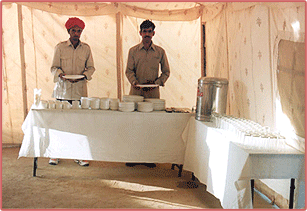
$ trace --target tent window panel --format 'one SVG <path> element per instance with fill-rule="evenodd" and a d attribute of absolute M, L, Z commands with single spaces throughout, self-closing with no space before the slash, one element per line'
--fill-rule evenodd
<path fill-rule="evenodd" d="M 287 115 L 297 135 L 301 137 L 305 137 L 305 72 L 305 43 L 294 42 L 286 40 L 280 40 L 278 47 L 278 55 L 277 78 L 277 84 L 280 96 L 280 99 L 283 112 Z"/>

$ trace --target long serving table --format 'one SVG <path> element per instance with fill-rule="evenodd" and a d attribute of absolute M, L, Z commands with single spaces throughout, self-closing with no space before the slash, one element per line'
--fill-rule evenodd
<path fill-rule="evenodd" d="M 305 193 L 305 174 L 305 154 L 289 146 L 281 150 L 272 151 L 272 150 L 256 150 L 246 149 L 232 141 L 226 130 L 216 128 L 214 123 L 198 121 L 192 116 L 183 134 L 183 138 L 186 144 L 186 149 L 183 169 L 190 171 L 198 178 L 200 182 L 206 184 L 208 192 L 212 193 L 215 197 L 219 198 L 223 207 L 227 209 L 252 208 L 252 194 L 250 181 L 254 179 L 288 179 L 297 180 L 297 186 L 295 194 L 296 203 L 304 207 Z"/>
<path fill-rule="evenodd" d="M 37 157 L 46 157 L 68 159 L 93 160 L 99 161 L 124 162 L 171 163 L 179 167 L 179 174 L 181 173 L 185 150 L 185 146 L 181 135 L 191 115 L 190 113 L 168 113 L 164 111 L 156 111 L 148 113 L 138 112 L 126 112 L 106 110 L 69 109 L 65 110 L 49 109 L 31 109 L 26 118 L 22 126 L 24 137 L 21 148 L 19 153 L 19 157 L 34 157 L 34 168 L 33 175 L 36 176 L 37 161 Z"/>
<path fill-rule="evenodd" d="M 18 157 L 52 157 L 56 158 L 124 162 L 142 162 L 169 163 L 176 164 L 179 168 L 179 176 L 182 169 L 182 163 L 184 169 L 193 173 L 199 180 L 207 186 L 207 190 L 220 200 L 223 208 L 252 208 L 251 180 L 268 178 L 277 179 L 296 179 L 297 183 L 295 198 L 296 203 L 304 207 L 305 193 L 305 182 L 304 178 L 305 166 L 305 154 L 288 146 L 281 151 L 252 150 L 246 149 L 233 142 L 232 136 L 228 136 L 227 130 L 216 128 L 214 123 L 198 121 L 190 113 L 168 113 L 164 111 L 147 113 L 94 110 L 36 110 L 32 109 L 22 126 L 24 137 Z M 36 168 L 32 175 L 36 174 Z"/>

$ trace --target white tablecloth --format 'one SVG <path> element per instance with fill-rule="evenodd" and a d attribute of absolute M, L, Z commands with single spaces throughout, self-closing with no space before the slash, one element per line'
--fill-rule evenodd
<path fill-rule="evenodd" d="M 207 185 L 207 190 L 220 200 L 223 207 L 227 209 L 248 208 L 252 208 L 250 179 L 262 179 L 266 178 L 277 179 L 288 179 L 293 178 L 298 179 L 300 185 L 296 187 L 296 196 L 303 194 L 305 196 L 304 183 L 304 171 L 305 159 L 303 153 L 291 147 L 285 148 L 281 151 L 254 151 L 245 149 L 231 141 L 226 130 L 216 128 L 213 123 L 198 121 L 192 116 L 183 134 L 183 138 L 186 143 L 186 150 L 183 169 L 193 172 L 198 179 L 203 183 Z M 304 197 L 299 197 L 304 200 Z"/>
<path fill-rule="evenodd" d="M 148 113 L 136 112 L 125 112 L 106 110 L 85 110 L 81 109 L 77 110 L 73 109 L 61 110 L 39 110 L 31 109 L 22 126 L 24 137 L 21 148 L 19 153 L 19 157 L 48 157 L 72 159 L 95 160 L 121 162 L 141 162 L 170 163 L 183 164 L 185 146 L 181 136 L 183 131 L 186 126 L 191 114 L 187 113 L 167 113 L 164 111 L 156 111 Z"/>

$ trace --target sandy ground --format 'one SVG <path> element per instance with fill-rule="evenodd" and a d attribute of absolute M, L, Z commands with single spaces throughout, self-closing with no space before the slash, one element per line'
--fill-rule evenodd
<path fill-rule="evenodd" d="M 2 209 L 13 208 L 39 209 L 48 208 L 85 208 L 89 209 L 94 208 L 106 209 L 111 208 L 158 209 L 187 209 L 222 208 L 219 200 L 206 191 L 206 185 L 196 182 L 197 188 L 194 186 L 186 186 L 192 182 L 190 172 L 183 171 L 182 177 L 178 177 L 178 169 L 171 170 L 171 164 L 157 164 L 157 168 L 149 168 L 144 166 L 126 167 L 124 163 L 100 162 L 96 161 L 90 162 L 90 167 L 81 167 L 72 160 L 61 160 L 57 166 L 52 166 L 48 164 L 48 159 L 39 157 L 38 162 L 37 177 L 32 177 L 33 165 L 33 158 L 23 158 L 17 159 L 19 148 L 14 148 L 4 148 L 2 151 Z M 256 194 L 255 199 L 255 208 L 275 208 Z"/>

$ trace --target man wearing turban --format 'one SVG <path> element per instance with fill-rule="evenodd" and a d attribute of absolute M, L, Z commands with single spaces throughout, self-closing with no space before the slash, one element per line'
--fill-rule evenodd
<path fill-rule="evenodd" d="M 78 18 L 74 17 L 68 19 L 65 25 L 66 28 L 70 37 L 67 41 L 60 42 L 56 46 L 52 64 L 51 68 L 51 72 L 54 77 L 54 81 L 55 85 L 52 96 L 58 100 L 63 101 L 67 101 L 71 103 L 74 101 L 80 101 L 81 97 L 87 97 L 87 85 L 88 81 L 92 79 L 92 76 L 95 70 L 94 65 L 93 59 L 90 47 L 88 44 L 80 41 L 80 37 L 82 32 L 85 27 L 84 22 Z M 54 165 L 58 165 L 58 159 L 50 159 L 48 164 Z M 82 166 L 87 166 L 90 164 L 86 161 L 77 161 Z"/>

